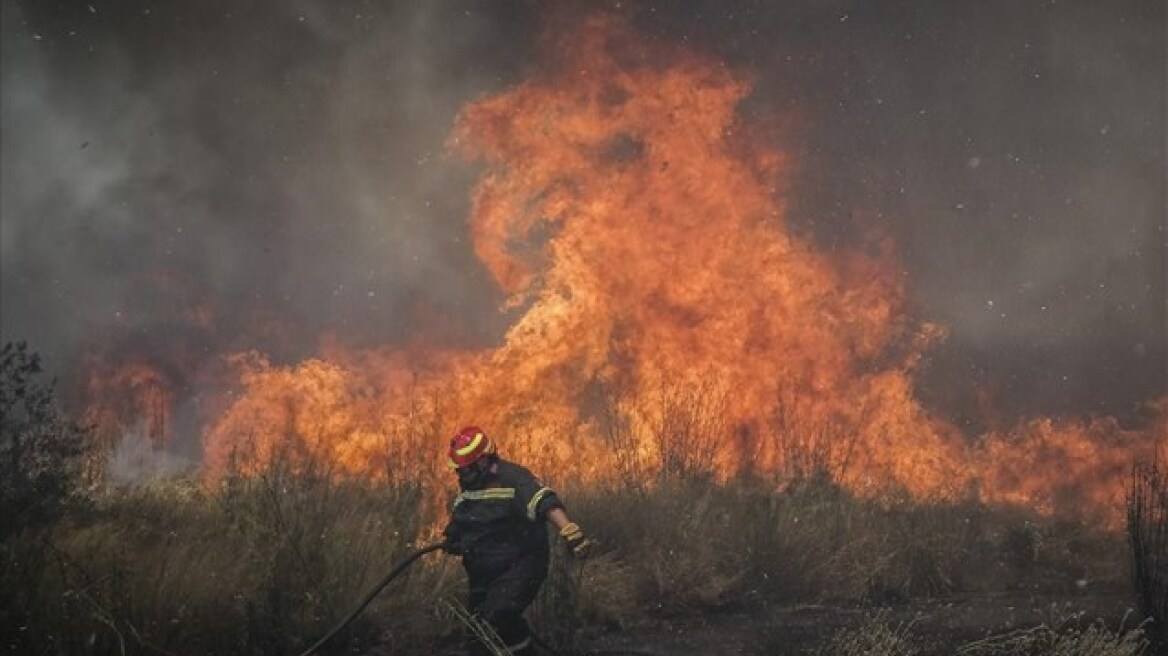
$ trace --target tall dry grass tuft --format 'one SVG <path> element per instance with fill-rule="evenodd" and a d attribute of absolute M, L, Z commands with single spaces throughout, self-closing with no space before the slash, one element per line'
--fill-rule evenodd
<path fill-rule="evenodd" d="M 1128 628 L 1122 625 L 1114 630 L 1097 620 L 1084 627 L 1078 614 L 1066 615 L 1052 611 L 1050 619 L 1036 626 L 993 635 L 960 645 L 950 646 L 940 653 L 916 632 L 912 623 L 893 624 L 884 611 L 868 617 L 858 626 L 842 628 L 811 652 L 812 656 L 917 656 L 922 654 L 943 653 L 955 656 L 1142 656 L 1150 647 L 1141 627 Z"/>
<path fill-rule="evenodd" d="M 974 499 L 929 503 L 894 494 L 860 499 L 838 483 L 849 468 L 851 433 L 837 423 L 814 422 L 799 414 L 794 403 L 781 404 L 774 421 L 770 454 L 780 460 L 768 475 L 746 468 L 727 480 L 715 471 L 710 449 L 730 427 L 718 419 L 726 399 L 714 390 L 695 398 L 693 389 L 665 389 L 650 408 L 630 405 L 627 400 L 609 399 L 600 430 L 616 457 L 618 475 L 599 484 L 565 491 L 573 514 L 600 541 L 600 556 L 585 568 L 578 611 L 592 621 L 619 625 L 643 609 L 667 613 L 749 603 L 827 601 L 894 603 L 914 598 L 1014 588 L 1072 590 L 1084 579 L 1093 584 L 1120 580 L 1123 563 L 1116 536 L 1075 521 L 1056 521 L 1025 510 L 988 506 Z"/>
<path fill-rule="evenodd" d="M 610 484 L 607 488 L 566 493 L 574 515 L 599 541 L 598 555 L 584 567 L 578 611 L 590 621 L 619 626 L 646 613 L 667 614 L 693 612 L 719 607 L 774 603 L 899 603 L 914 599 L 1013 589 L 1071 592 L 1085 579 L 1093 586 L 1121 583 L 1123 567 L 1121 538 L 1077 524 L 1050 521 L 1029 513 L 966 502 L 928 505 L 857 498 L 829 482 L 778 490 L 770 483 L 744 478 L 717 485 L 703 478 L 674 479 L 649 486 Z"/>
<path fill-rule="evenodd" d="M 583 593 L 581 586 L 584 570 L 589 563 L 573 558 L 562 544 L 553 544 L 547 579 L 528 613 L 529 620 L 534 630 L 541 639 L 561 650 L 573 651 L 577 648 L 577 638 L 584 621 L 580 607 Z"/>
<path fill-rule="evenodd" d="M 1052 607 L 1050 618 L 1037 626 L 990 636 L 960 646 L 954 652 L 955 656 L 1141 656 L 1146 653 L 1149 646 L 1143 625 L 1130 628 L 1122 625 L 1113 630 L 1099 619 L 1083 627 L 1080 614 L 1065 614 Z"/>
<path fill-rule="evenodd" d="M 294 469 L 277 463 L 258 476 L 228 476 L 213 490 L 195 481 L 171 481 L 150 486 L 111 491 L 97 500 L 92 511 L 59 524 L 48 543 L 52 548 L 36 579 L 24 585 L 25 601 L 43 633 L 21 645 L 23 653 L 119 654 L 124 653 L 220 654 L 297 653 L 337 624 L 394 563 L 413 550 L 433 519 L 424 515 L 420 490 L 412 486 L 368 486 L 331 477 L 326 470 Z M 335 651 L 362 650 L 379 643 L 390 653 L 405 653 L 443 638 L 453 630 L 439 611 L 440 599 L 454 593 L 459 578 L 452 565 L 431 555 L 393 583 L 330 647 Z"/>
<path fill-rule="evenodd" d="M 713 381 L 705 381 L 693 386 L 660 384 L 644 399 L 634 401 L 610 392 L 602 393 L 598 424 L 605 451 L 612 463 L 611 477 L 625 486 L 648 486 L 665 479 L 709 478 L 714 474 L 719 451 L 731 429 L 726 414 L 728 391 Z"/>
<path fill-rule="evenodd" d="M 918 638 L 912 633 L 911 624 L 900 624 L 893 626 L 884 613 L 878 613 L 867 618 L 860 626 L 838 630 L 825 644 L 812 651 L 812 656 L 916 656 L 921 653 Z"/>
<path fill-rule="evenodd" d="M 1160 462 L 1134 466 L 1127 504 L 1127 529 L 1132 560 L 1132 570 L 1136 591 L 1145 614 L 1152 619 L 1151 632 L 1162 646 L 1168 647 L 1168 473 Z"/>

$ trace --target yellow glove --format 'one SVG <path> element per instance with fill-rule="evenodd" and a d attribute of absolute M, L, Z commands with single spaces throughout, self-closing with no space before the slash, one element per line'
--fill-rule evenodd
<path fill-rule="evenodd" d="M 573 556 L 580 559 L 586 559 L 592 548 L 593 542 L 585 537 L 582 531 L 578 525 L 574 523 L 569 523 L 560 530 L 560 535 L 564 540 Z"/>

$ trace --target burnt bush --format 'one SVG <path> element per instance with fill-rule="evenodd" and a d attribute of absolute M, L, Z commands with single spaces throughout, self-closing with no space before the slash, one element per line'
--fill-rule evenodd
<path fill-rule="evenodd" d="M 1134 466 L 1127 504 L 1127 529 L 1132 558 L 1133 579 L 1142 610 L 1152 621 L 1150 631 L 1162 645 L 1168 643 L 1168 547 L 1168 472 L 1160 462 Z"/>

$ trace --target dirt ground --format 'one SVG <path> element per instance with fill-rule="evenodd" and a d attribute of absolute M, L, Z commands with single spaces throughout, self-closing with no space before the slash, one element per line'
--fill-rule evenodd
<path fill-rule="evenodd" d="M 797 656 L 815 648 L 841 629 L 858 626 L 882 609 L 817 605 L 732 610 L 672 619 L 582 639 L 581 646 L 585 652 L 627 650 L 663 656 Z M 957 646 L 991 635 L 1057 622 L 1078 615 L 1078 625 L 1084 627 L 1099 619 L 1111 627 L 1138 625 L 1140 617 L 1133 596 L 1117 590 L 1099 591 L 1087 590 L 1070 594 L 1012 592 L 992 596 L 958 597 L 906 603 L 884 608 L 884 619 L 894 627 L 907 626 L 920 639 L 926 654 L 947 655 Z"/>

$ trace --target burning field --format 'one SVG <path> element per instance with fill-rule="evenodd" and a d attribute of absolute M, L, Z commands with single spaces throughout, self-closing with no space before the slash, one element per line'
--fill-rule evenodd
<path fill-rule="evenodd" d="M 463 108 L 446 145 L 454 154 L 484 165 L 473 188 L 469 230 L 474 252 L 504 295 L 503 308 L 512 319 L 498 345 L 466 350 L 418 345 L 353 348 L 331 343 L 303 361 L 277 365 L 257 349 L 226 354 L 221 375 L 185 391 L 214 400 L 199 418 L 206 476 L 217 477 L 230 467 L 261 471 L 276 452 L 287 449 L 361 477 L 428 478 L 438 465 L 444 435 L 461 418 L 472 418 L 506 439 L 509 454 L 579 482 L 648 472 L 675 464 L 707 470 L 722 479 L 741 474 L 806 474 L 820 467 L 859 495 L 902 489 L 918 499 L 977 498 L 1053 510 L 1083 510 L 1116 516 L 1130 462 L 1150 459 L 1165 430 L 1165 399 L 1150 398 L 1142 425 L 1130 429 L 1107 417 L 1026 418 L 971 437 L 919 400 L 915 390 L 919 362 L 946 337 L 946 328 L 913 314 L 895 241 L 878 226 L 857 221 L 849 247 L 826 250 L 786 220 L 791 171 L 798 164 L 780 139 L 807 116 L 745 117 L 735 110 L 753 92 L 749 73 L 674 45 L 647 41 L 614 17 L 596 14 L 545 33 L 541 63 L 529 79 Z M 181 381 L 191 381 L 190 364 L 169 355 L 106 359 L 91 375 L 91 416 L 119 436 L 132 424 L 153 444 L 164 448 Z M 180 318 L 192 332 L 211 309 Z"/>
<path fill-rule="evenodd" d="M 684 614 L 814 601 L 879 604 L 959 594 L 1123 592 L 1125 520 L 1134 464 L 1168 459 L 1168 403 L 1162 275 L 1137 277 L 1138 292 L 1117 292 L 1102 323 L 1073 324 L 1106 355 L 1135 334 L 1152 334 L 1091 379 L 1092 345 L 1066 329 L 1078 284 L 1096 294 L 1120 276 L 1082 283 L 1075 263 L 1052 266 L 1051 283 L 1022 276 L 1037 310 L 1006 329 L 958 301 L 979 294 L 956 272 L 949 283 L 921 279 L 948 256 L 921 252 L 930 216 L 890 217 L 939 207 L 832 189 L 841 184 L 895 187 L 909 177 L 876 167 L 875 149 L 910 154 L 915 146 L 865 146 L 853 166 L 832 130 L 852 115 L 807 98 L 817 74 L 850 76 L 864 49 L 840 38 L 841 55 L 823 54 L 776 26 L 818 13 L 754 17 L 797 42 L 772 71 L 755 31 L 712 24 L 703 33 L 683 9 L 603 7 L 541 10 L 528 50 L 508 80 L 458 96 L 449 121 L 399 142 L 443 163 L 444 180 L 384 162 L 381 112 L 403 126 L 435 109 L 409 89 L 367 91 L 369 67 L 386 65 L 386 80 L 423 74 L 461 79 L 445 58 L 429 67 L 384 43 L 363 42 L 336 70 L 337 103 L 314 110 L 330 128 L 307 132 L 298 154 L 288 155 L 256 135 L 302 130 L 304 117 L 274 107 L 315 105 L 310 91 L 331 78 L 312 66 L 289 66 L 278 98 L 238 84 L 259 72 L 207 65 L 232 83 L 206 82 L 193 111 L 160 105 L 140 118 L 153 131 L 179 119 L 207 123 L 162 150 L 146 141 L 117 160 L 129 171 L 161 166 L 150 180 L 88 180 L 96 199 L 129 199 L 136 211 L 182 210 L 162 219 L 166 240 L 124 229 L 144 246 L 139 262 L 103 268 L 125 293 L 53 300 L 52 307 L 103 308 L 74 327 L 44 332 L 76 359 L 60 367 L 63 392 L 94 439 L 87 475 L 98 509 L 62 521 L 55 534 L 62 567 L 85 573 L 40 576 L 29 589 L 64 590 L 63 614 L 96 625 L 88 648 L 134 643 L 145 653 L 290 653 L 335 619 L 392 555 L 432 535 L 453 487 L 440 456 L 453 428 L 470 420 L 488 428 L 504 452 L 577 499 L 581 517 L 601 537 L 602 556 L 586 577 L 560 561 L 535 613 L 563 641 L 644 620 L 646 605 Z M 434 613 L 402 599 L 383 602 L 351 642 L 387 655 L 445 644 Z M 190 179 L 232 181 L 253 167 L 295 187 L 276 201 L 242 183 L 223 183 L 234 201 L 207 192 L 155 162 L 195 152 L 197 139 L 222 147 L 215 157 L 199 154 Z M 90 4 L 86 12 L 5 9 L 5 23 L 55 45 L 46 67 L 76 48 L 51 30 L 107 11 Z M 23 261 L 15 213 L 56 208 L 29 191 L 5 208 L 5 271 L 41 280 Z M 253 144 L 219 142 L 213 108 L 233 94 Z M 450 566 L 436 564 L 408 583 L 413 599 L 437 600 L 458 582 Z M 22 78 L 5 89 L 7 131 L 47 92 Z M 194 586 L 170 561 L 238 586 L 230 609 L 213 610 L 217 586 Z M 231 19 L 206 9 L 185 17 L 238 52 Z M 185 243 L 184 228 L 218 207 L 222 244 Z M 329 10 L 296 13 L 325 42 L 352 35 Z M 197 69 L 177 47 L 139 78 L 156 91 L 169 66 L 189 76 Z M 242 251 L 231 223 L 250 211 L 261 249 Z M 328 198 L 342 185 L 352 225 L 330 225 Z M 1105 199 L 1066 197 L 1067 216 L 1093 216 Z M 25 620 L 67 646 L 86 642 L 42 620 Z M 113 528 L 133 515 L 148 518 L 145 541 Z M 1164 264 L 1162 215 L 1159 236 L 1138 271 Z M 23 163 L 7 169 L 6 186 L 38 170 Z M 841 25 L 860 8 L 817 10 Z M 425 34 L 433 15 L 419 9 L 410 29 Z M 1019 273 L 1050 252 L 1001 266 Z M 6 148 L 5 167 L 34 140 Z M 197 550 L 223 530 L 227 546 Z M 432 185 L 408 201 L 405 184 Z M 965 172 L 992 166 L 970 155 Z M 478 51 L 460 41 L 466 67 Z M 1057 52 L 1064 33 L 1040 41 Z M 987 177 L 973 195 L 995 194 Z M 1082 15 L 1059 18 L 1079 30 Z M 32 324 L 12 322 L 5 338 Z"/>

